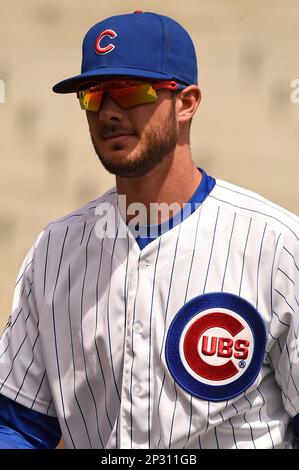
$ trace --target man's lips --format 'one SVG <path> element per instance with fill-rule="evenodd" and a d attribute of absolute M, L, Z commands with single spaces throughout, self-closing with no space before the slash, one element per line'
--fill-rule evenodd
<path fill-rule="evenodd" d="M 136 135 L 132 132 L 121 130 L 117 131 L 103 132 L 101 135 L 101 137 L 105 140 L 116 138 L 131 136 Z"/>

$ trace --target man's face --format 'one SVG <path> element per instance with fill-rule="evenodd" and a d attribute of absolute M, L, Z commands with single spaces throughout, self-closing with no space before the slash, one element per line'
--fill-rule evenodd
<path fill-rule="evenodd" d="M 159 163 L 175 148 L 178 134 L 174 98 L 172 92 L 168 90 L 159 90 L 157 102 L 139 105 L 128 109 L 124 109 L 114 101 L 107 92 L 99 112 L 86 111 L 93 146 L 104 167 L 111 173 L 121 177 L 138 177 L 143 176 L 153 169 Z"/>

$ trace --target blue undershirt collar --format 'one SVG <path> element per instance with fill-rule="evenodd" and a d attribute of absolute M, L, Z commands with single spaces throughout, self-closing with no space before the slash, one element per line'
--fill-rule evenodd
<path fill-rule="evenodd" d="M 210 193 L 214 187 L 216 183 L 214 178 L 206 174 L 206 172 L 200 168 L 198 168 L 202 175 L 201 181 L 195 192 L 189 200 L 176 215 L 164 223 L 157 225 L 150 225 L 142 227 L 134 227 L 138 234 L 135 238 L 141 250 L 147 246 L 151 242 L 174 227 L 179 224 L 188 217 L 200 206 Z"/>

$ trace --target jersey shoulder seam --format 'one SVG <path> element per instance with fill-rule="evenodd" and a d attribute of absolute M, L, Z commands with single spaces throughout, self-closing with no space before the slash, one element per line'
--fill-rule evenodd
<path fill-rule="evenodd" d="M 112 188 L 96 199 L 91 201 L 79 208 L 68 214 L 64 216 L 54 220 L 48 223 L 44 230 L 45 232 L 51 231 L 55 231 L 60 229 L 64 229 L 68 226 L 75 224 L 87 223 L 92 220 L 97 216 L 96 212 L 96 208 L 105 203 L 109 203 L 113 204 L 115 200 L 115 196 L 117 193 L 116 188 Z"/>
<path fill-rule="evenodd" d="M 265 198 L 259 194 L 254 192 L 220 180 L 216 180 L 216 184 L 208 198 L 214 202 L 218 202 L 223 206 L 229 207 L 242 215 L 252 218 L 267 221 L 278 232 L 286 235 L 287 233 L 292 234 L 299 242 L 299 219 L 296 215 Z"/>

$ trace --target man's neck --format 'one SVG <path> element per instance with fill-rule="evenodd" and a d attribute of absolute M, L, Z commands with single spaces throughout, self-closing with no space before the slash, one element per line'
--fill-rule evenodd
<path fill-rule="evenodd" d="M 202 176 L 192 160 L 190 152 L 178 152 L 166 156 L 164 160 L 145 176 L 128 178 L 116 177 L 116 183 L 118 194 L 126 197 L 126 213 L 125 217 L 127 222 L 135 215 L 127 209 L 134 204 L 135 209 L 139 203 L 147 214 L 147 223 L 160 223 L 172 216 L 190 199 L 196 190 L 200 183 Z M 156 205 L 163 205 L 165 209 L 164 213 L 159 213 L 158 220 L 152 221 L 153 207 Z M 170 215 L 167 211 L 167 206 L 172 206 L 173 211 Z"/>

